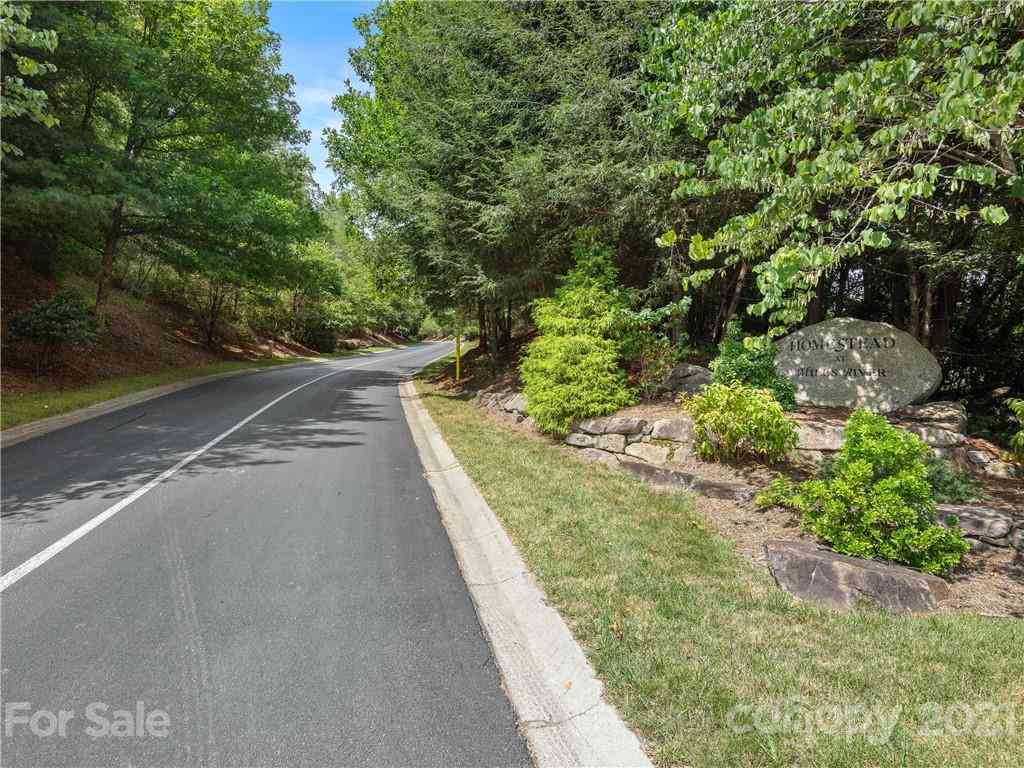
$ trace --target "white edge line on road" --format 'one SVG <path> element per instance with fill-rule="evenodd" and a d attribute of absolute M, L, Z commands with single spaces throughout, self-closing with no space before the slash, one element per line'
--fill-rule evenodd
<path fill-rule="evenodd" d="M 0 593 L 57 555 L 106 521 L 194 461 L 229 436 L 278 403 L 302 389 L 329 377 L 377 363 L 376 359 L 364 363 L 335 370 L 299 385 L 279 396 L 189 454 L 171 467 L 149 481 L 127 496 L 0 577 Z M 404 353 L 395 357 L 405 357 Z"/>

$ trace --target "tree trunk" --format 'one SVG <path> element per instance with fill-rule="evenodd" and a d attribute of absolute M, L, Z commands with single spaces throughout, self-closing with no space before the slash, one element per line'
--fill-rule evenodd
<path fill-rule="evenodd" d="M 890 308 L 891 322 L 898 328 L 906 330 L 908 318 L 907 313 L 908 285 L 907 281 L 898 276 L 894 276 Z M 901 275 L 906 273 L 908 268 L 905 257 L 902 253 L 896 253 L 893 262 L 893 271 Z"/>
<path fill-rule="evenodd" d="M 945 275 L 941 281 L 937 304 L 938 313 L 933 322 L 931 338 L 931 349 L 941 349 L 947 347 L 956 313 L 956 307 L 960 297 L 961 287 L 959 274 Z"/>
<path fill-rule="evenodd" d="M 837 314 L 841 316 L 845 315 L 847 310 L 847 295 L 849 275 L 849 265 L 845 263 L 841 266 L 839 276 L 838 289 L 835 294 L 835 305 Z"/>
<path fill-rule="evenodd" d="M 716 343 L 722 339 L 729 322 L 735 314 L 741 298 L 744 281 L 747 270 L 747 265 L 746 261 L 741 261 L 728 303 L 723 302 L 716 325 L 714 336 Z"/>
<path fill-rule="evenodd" d="M 921 341 L 927 348 L 931 349 L 932 325 L 934 298 L 934 277 L 926 274 L 925 291 L 923 306 L 923 319 L 921 333 Z"/>
<path fill-rule="evenodd" d="M 477 314 L 479 334 L 478 342 L 478 346 L 481 352 L 488 352 L 487 324 L 486 309 L 483 302 L 477 301 Z"/>
<path fill-rule="evenodd" d="M 216 336 L 216 328 L 225 298 L 225 293 L 221 286 L 210 284 L 208 291 L 208 298 L 206 333 L 205 335 L 207 346 L 212 347 Z"/>
<path fill-rule="evenodd" d="M 812 324 L 820 322 L 824 320 L 827 312 L 828 292 L 829 281 L 826 273 L 822 273 L 817 282 L 814 295 L 809 303 L 807 313 L 807 320 L 808 324 Z"/>
<path fill-rule="evenodd" d="M 920 312 L 921 274 L 918 270 L 913 269 L 910 276 L 909 294 L 908 301 L 908 318 L 907 329 L 909 334 L 919 341 L 921 339 L 920 324 Z"/>
<path fill-rule="evenodd" d="M 96 307 L 97 313 L 105 303 L 108 295 L 114 264 L 121 235 L 121 226 L 125 199 L 122 195 L 118 200 L 111 214 L 111 221 L 106 235 L 100 270 L 97 280 Z"/>

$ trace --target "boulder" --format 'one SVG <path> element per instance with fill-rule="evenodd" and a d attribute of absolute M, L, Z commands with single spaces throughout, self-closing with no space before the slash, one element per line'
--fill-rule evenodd
<path fill-rule="evenodd" d="M 889 412 L 926 398 L 937 389 L 942 379 L 942 371 L 934 355 L 909 334 L 888 324 L 847 318 L 835 318 L 803 328 L 779 340 L 776 364 L 778 372 L 795 383 L 797 402 L 830 407 L 868 407 L 880 412 Z"/>
<path fill-rule="evenodd" d="M 957 516 L 958 526 L 966 537 L 981 539 L 991 544 L 1006 546 L 1008 543 L 1007 538 L 1013 527 L 1013 521 L 1011 517 L 999 510 L 989 507 L 976 505 L 938 504 L 936 517 L 939 523 L 945 524 L 949 515 Z"/>
<path fill-rule="evenodd" d="M 651 437 L 657 439 L 664 439 L 682 443 L 693 443 L 693 420 L 686 415 L 678 418 L 657 420 L 652 424 Z"/>
<path fill-rule="evenodd" d="M 595 443 L 595 447 L 602 450 L 614 453 L 623 453 L 626 447 L 626 439 L 624 435 L 620 434 L 605 434 L 596 437 Z"/>
<path fill-rule="evenodd" d="M 579 431 L 594 435 L 611 434 L 629 435 L 642 433 L 646 425 L 646 420 L 633 417 L 621 417 L 612 416 L 592 418 L 583 420 L 578 426 Z"/>
<path fill-rule="evenodd" d="M 803 451 L 837 451 L 842 447 L 844 440 L 844 428 L 841 426 L 809 421 L 797 421 L 797 435 L 798 439 L 796 449 Z"/>
<path fill-rule="evenodd" d="M 507 412 L 512 412 L 526 414 L 528 402 L 526 396 L 522 393 L 517 393 L 502 402 L 502 408 Z"/>
<path fill-rule="evenodd" d="M 587 448 L 594 447 L 595 443 L 595 437 L 584 433 L 571 433 L 566 436 L 564 442 L 571 446 L 581 448 Z"/>
<path fill-rule="evenodd" d="M 588 460 L 604 464 L 608 466 L 617 467 L 619 463 L 614 454 L 594 448 L 586 448 L 579 451 L 579 455 Z"/>
<path fill-rule="evenodd" d="M 669 448 L 651 443 L 635 443 L 626 446 L 625 451 L 626 454 L 653 464 L 663 464 L 667 461 L 669 454 Z"/>
<path fill-rule="evenodd" d="M 963 432 L 967 429 L 968 418 L 965 406 L 957 402 L 951 401 L 934 401 L 918 405 L 911 405 L 899 410 L 896 415 L 902 419 L 935 424 L 956 432 Z"/>
<path fill-rule="evenodd" d="M 999 460 L 992 460 L 985 464 L 981 469 L 982 473 L 990 477 L 1002 479 L 1014 479 L 1022 475 L 1022 469 L 1015 464 L 1010 462 Z"/>
<path fill-rule="evenodd" d="M 678 471 L 664 466 L 654 465 L 630 456 L 620 456 L 619 466 L 642 480 L 658 486 L 692 491 L 708 497 L 741 501 L 749 501 L 755 496 L 755 490 L 746 484 L 712 481 L 692 473 Z"/>
<path fill-rule="evenodd" d="M 932 425 L 920 424 L 904 424 L 899 428 L 917 435 L 930 447 L 941 448 L 947 448 L 961 445 L 966 441 L 966 437 L 960 432 Z"/>
<path fill-rule="evenodd" d="M 1022 526 L 1015 528 L 1011 533 L 1008 539 L 1010 546 L 1017 550 L 1019 552 L 1024 553 L 1024 524 Z"/>
<path fill-rule="evenodd" d="M 682 364 L 674 367 L 661 383 L 660 390 L 664 392 L 682 392 L 688 394 L 695 394 L 712 381 L 712 372 L 707 368 L 692 364 Z"/>
<path fill-rule="evenodd" d="M 769 569 L 779 586 L 800 599 L 838 609 L 849 609 L 867 603 L 895 612 L 925 612 L 934 610 L 950 593 L 947 583 L 940 578 L 901 566 L 842 555 L 816 544 L 798 541 L 770 540 L 765 545 Z"/>

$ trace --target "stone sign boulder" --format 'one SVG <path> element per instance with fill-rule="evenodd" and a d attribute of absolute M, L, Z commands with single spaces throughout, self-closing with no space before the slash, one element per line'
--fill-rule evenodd
<path fill-rule="evenodd" d="M 888 324 L 847 318 L 837 318 L 806 327 L 778 340 L 777 370 L 796 384 L 796 402 L 828 407 L 867 407 L 880 412 L 888 412 L 926 398 L 939 387 L 942 377 L 941 368 L 933 355 L 909 334 Z"/>

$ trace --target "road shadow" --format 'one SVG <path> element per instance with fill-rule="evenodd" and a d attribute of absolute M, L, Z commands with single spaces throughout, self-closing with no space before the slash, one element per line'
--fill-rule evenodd
<path fill-rule="evenodd" d="M 305 401 L 312 415 L 297 417 L 288 413 L 296 404 L 289 397 L 235 432 L 164 482 L 170 483 L 200 474 L 232 468 L 287 464 L 298 451 L 358 448 L 366 443 L 368 425 L 402 419 L 396 388 L 417 367 L 401 366 L 393 370 L 360 369 L 342 372 L 310 387 Z M 68 472 L 55 474 L 52 481 L 13 476 L 8 466 L 4 466 L 0 526 L 48 523 L 55 508 L 68 503 L 99 500 L 114 503 L 174 465 L 213 437 L 194 438 L 187 427 L 175 422 L 180 413 L 164 419 L 151 414 L 143 418 L 132 418 L 114 426 L 124 430 L 125 448 L 112 454 L 109 445 L 82 444 L 60 455 L 41 459 L 61 462 Z"/>

